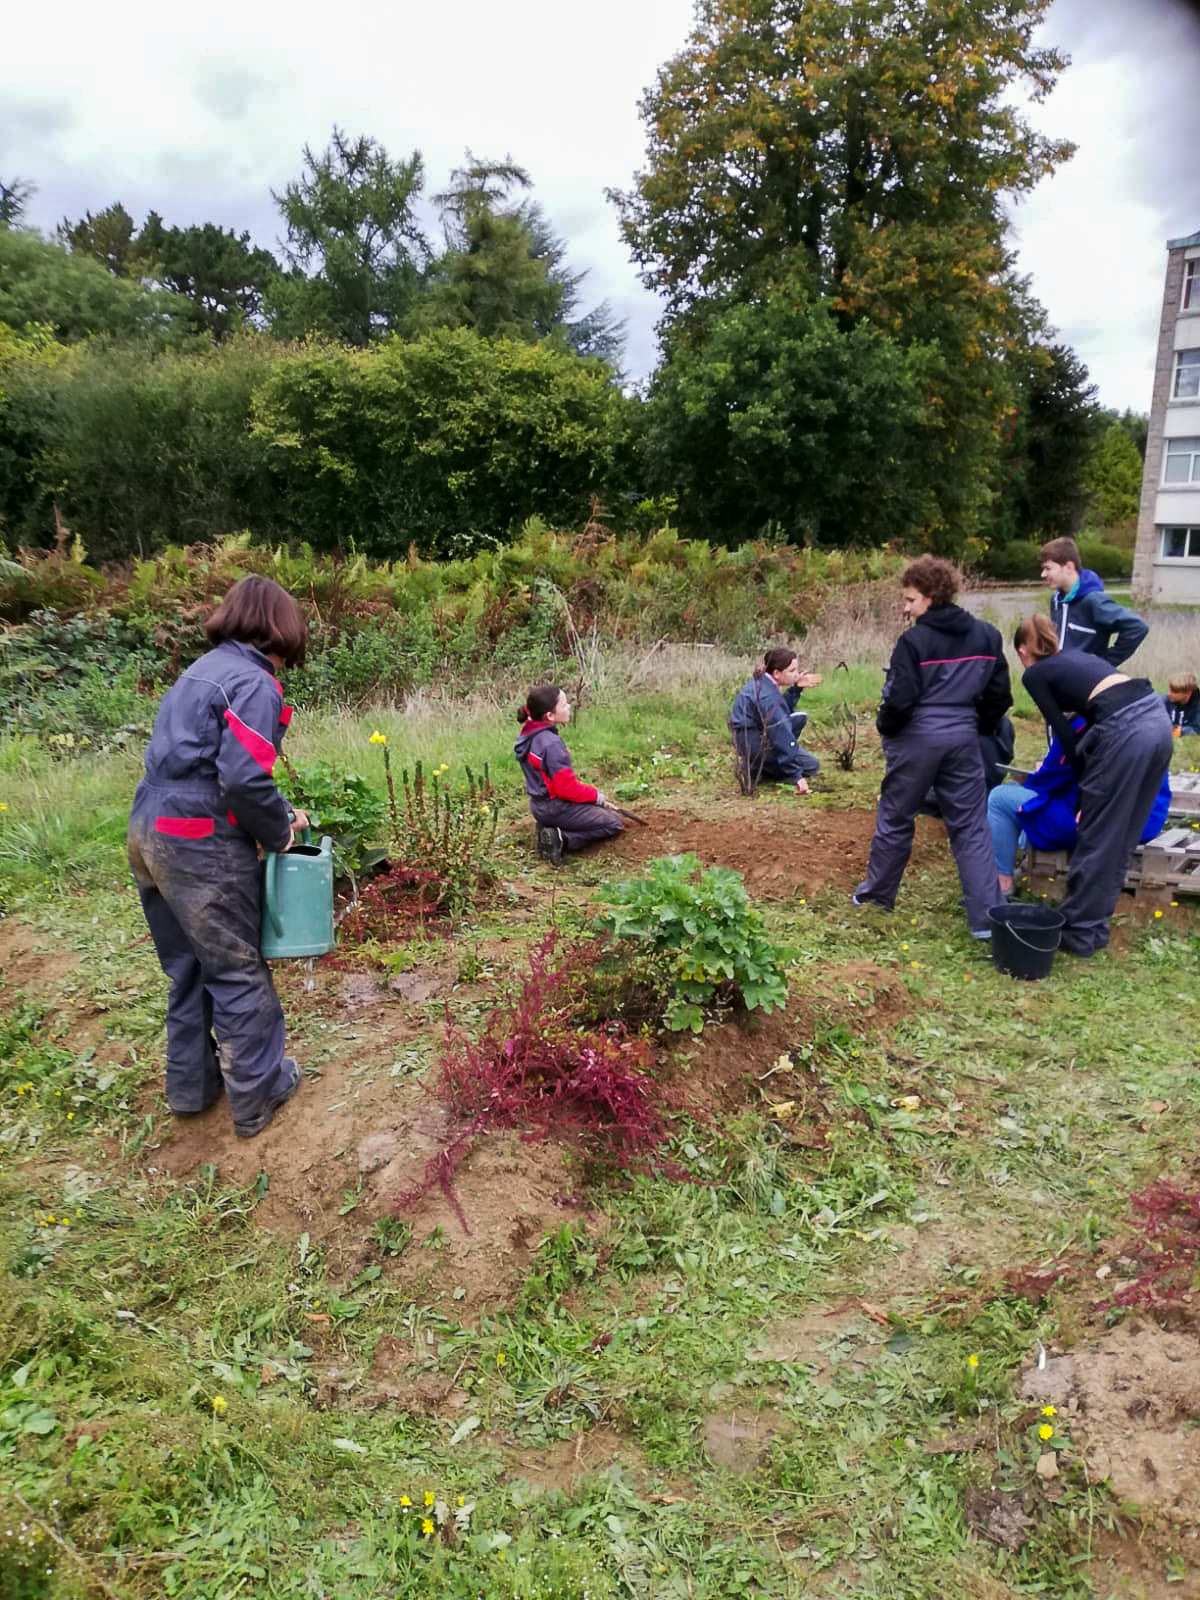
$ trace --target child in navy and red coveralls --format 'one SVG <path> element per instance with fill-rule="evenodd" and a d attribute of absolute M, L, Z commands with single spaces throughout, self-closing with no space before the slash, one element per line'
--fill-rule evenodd
<path fill-rule="evenodd" d="M 145 760 L 145 775 L 135 795 L 128 837 L 129 859 L 158 958 L 168 978 L 166 1096 L 172 1113 L 189 1116 L 206 1110 L 225 1088 L 237 1135 L 254 1137 L 301 1084 L 300 1068 L 284 1052 L 284 1016 L 260 948 L 261 896 L 258 850 L 287 851 L 309 819 L 293 811 L 271 777 L 291 712 L 276 674 L 282 664 L 301 664 L 308 634 L 298 605 L 282 588 L 264 577 L 240 579 L 204 627 L 214 647 L 183 673 L 161 702 Z"/>
<path fill-rule="evenodd" d="M 522 727 L 514 748 L 530 799 L 530 811 L 537 825 L 537 845 L 539 856 L 558 865 L 565 850 L 575 850 L 623 831 L 623 823 L 599 790 L 578 780 L 572 769 L 570 754 L 557 728 L 569 722 L 570 704 L 558 685 L 541 684 L 532 689 L 517 714 Z"/>

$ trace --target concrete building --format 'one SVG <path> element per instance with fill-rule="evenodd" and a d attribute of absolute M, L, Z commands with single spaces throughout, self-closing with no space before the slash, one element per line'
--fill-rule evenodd
<path fill-rule="evenodd" d="M 1165 602 L 1200 602 L 1200 236 L 1200 232 L 1169 242 L 1133 574 L 1135 598 Z"/>

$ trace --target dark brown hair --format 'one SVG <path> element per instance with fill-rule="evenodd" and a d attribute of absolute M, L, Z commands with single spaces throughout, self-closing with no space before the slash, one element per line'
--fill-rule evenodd
<path fill-rule="evenodd" d="M 786 647 L 778 646 L 769 649 L 764 652 L 763 662 L 764 672 L 770 674 L 786 670 L 797 658 L 797 652 Z"/>
<path fill-rule="evenodd" d="M 1034 614 L 1023 620 L 1016 628 L 1013 638 L 1014 647 L 1027 649 L 1038 661 L 1058 653 L 1060 647 L 1056 631 L 1049 618 L 1042 614 Z"/>
<path fill-rule="evenodd" d="M 521 722 L 541 720 L 549 712 L 553 711 L 562 692 L 558 685 L 540 684 L 530 690 L 523 705 L 517 712 L 517 720 Z"/>
<path fill-rule="evenodd" d="M 1078 546 L 1074 539 L 1064 536 L 1052 540 L 1043 545 L 1039 553 L 1039 563 L 1053 562 L 1062 565 L 1073 564 L 1077 572 L 1081 570 L 1081 558 Z"/>
<path fill-rule="evenodd" d="M 938 606 L 952 603 L 961 586 L 961 576 L 957 568 L 949 561 L 931 556 L 923 556 L 914 561 L 905 569 L 901 579 L 902 587 L 913 587 L 930 600 L 933 605 Z"/>
<path fill-rule="evenodd" d="M 295 600 L 274 581 L 258 575 L 249 575 L 235 583 L 221 604 L 205 623 L 205 633 L 214 645 L 229 640 L 251 645 L 266 654 L 277 654 L 288 666 L 300 666 L 305 658 L 308 634 L 304 618 Z"/>

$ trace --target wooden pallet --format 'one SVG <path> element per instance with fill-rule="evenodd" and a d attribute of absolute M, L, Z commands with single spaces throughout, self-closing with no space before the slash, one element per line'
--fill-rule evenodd
<path fill-rule="evenodd" d="M 1200 772 L 1175 772 L 1170 775 L 1171 797 L 1169 811 L 1169 815 L 1200 817 Z"/>
<path fill-rule="evenodd" d="M 1135 852 L 1126 879 L 1126 887 L 1132 887 L 1137 898 L 1168 902 L 1181 896 L 1200 896 L 1200 833 L 1190 826 L 1169 828 Z"/>
<path fill-rule="evenodd" d="M 1125 888 L 1132 890 L 1138 899 L 1165 904 L 1182 896 L 1200 896 L 1200 831 L 1189 825 L 1170 827 L 1134 852 L 1125 880 Z M 1048 851 L 1029 848 L 1025 860 L 1026 885 L 1030 891 L 1053 902 L 1065 896 L 1070 857 L 1068 850 Z"/>

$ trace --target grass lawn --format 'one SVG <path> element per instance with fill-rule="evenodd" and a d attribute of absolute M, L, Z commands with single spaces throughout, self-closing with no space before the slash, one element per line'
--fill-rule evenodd
<path fill-rule="evenodd" d="M 813 798 L 737 794 L 722 732 L 729 686 L 703 683 L 586 709 L 567 737 L 580 770 L 649 821 L 557 873 L 537 862 L 510 751 L 515 723 L 496 701 L 296 722 L 288 754 L 353 766 L 381 787 L 378 726 L 396 762 L 489 764 L 500 791 L 496 889 L 470 915 L 276 970 L 293 1051 L 310 1074 L 301 1093 L 258 1141 L 235 1141 L 223 1102 L 202 1118 L 172 1122 L 161 1095 L 163 984 L 122 864 L 123 823 L 138 764 L 128 753 L 50 763 L 0 751 L 0 1385 L 0 1600 L 279 1597 L 499 1600 L 769 1596 L 935 1597 L 1200 1595 L 1200 1354 L 1191 1300 L 1200 1254 L 1196 1121 L 1200 1111 L 1200 923 L 1196 906 L 1121 908 L 1112 949 L 1087 964 L 1060 958 L 1046 983 L 1014 984 L 967 935 L 943 829 L 923 820 L 896 914 L 854 911 L 848 897 L 865 864 L 881 762 L 872 731 L 847 774 L 827 750 Z M 478 1140 L 447 1193 L 397 1206 L 455 1130 L 435 1091 L 448 1023 L 472 1033 L 528 970 L 530 949 L 553 930 L 562 944 L 586 932 L 605 892 L 656 857 L 685 851 L 738 870 L 787 960 L 787 1009 L 723 1015 L 693 1034 L 652 1039 L 670 1123 L 663 1170 L 599 1168 L 572 1141 L 528 1142 L 512 1129 Z M 865 709 L 879 678 L 862 667 L 808 696 L 818 740 L 844 698 Z"/>

